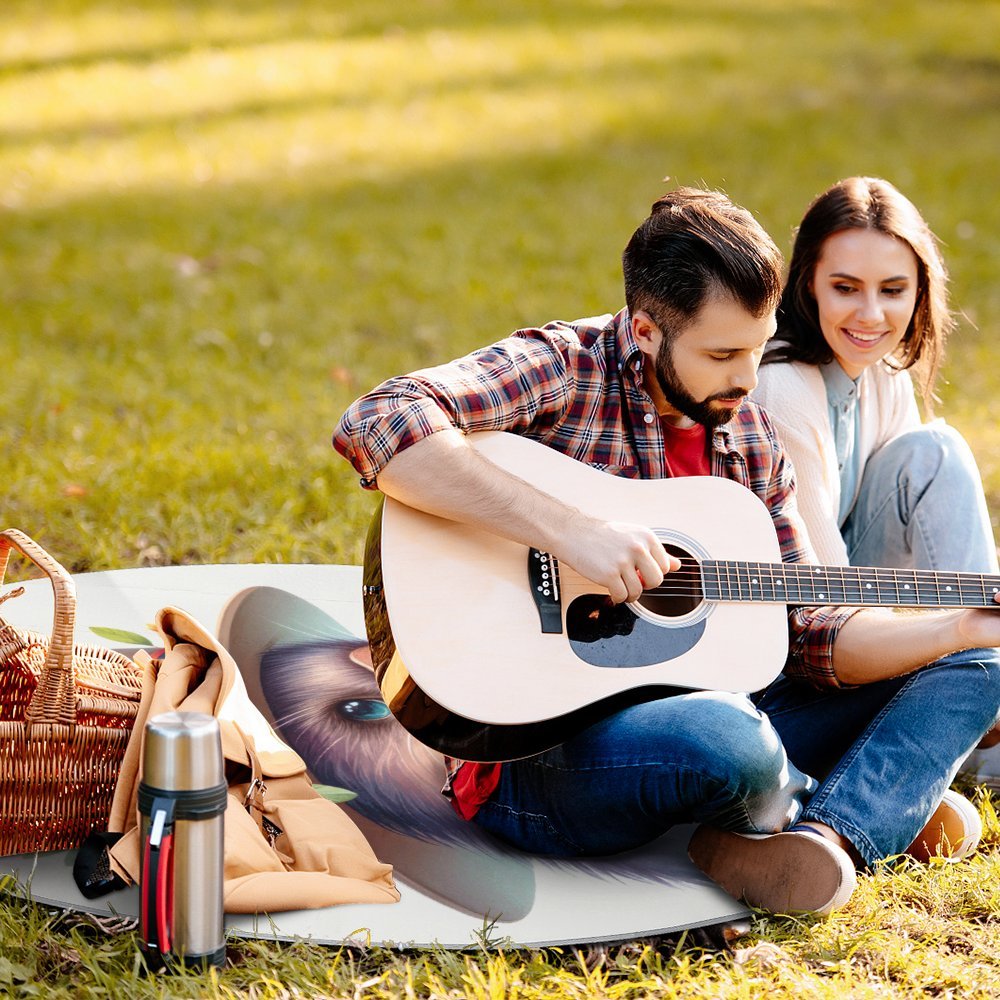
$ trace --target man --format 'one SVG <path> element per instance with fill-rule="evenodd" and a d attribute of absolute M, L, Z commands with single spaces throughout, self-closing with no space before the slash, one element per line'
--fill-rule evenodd
<path fill-rule="evenodd" d="M 627 708 L 544 754 L 500 765 L 456 764 L 446 790 L 459 814 L 528 851 L 565 856 L 603 854 L 636 848 L 680 821 L 700 823 L 688 850 L 696 864 L 734 895 L 771 910 L 827 912 L 847 901 L 856 883 L 856 867 L 899 853 L 918 840 L 963 759 L 994 722 L 1000 702 L 1000 658 L 990 646 L 1000 644 L 1000 616 L 988 611 L 943 611 L 903 617 L 886 610 L 825 607 L 789 611 L 790 653 L 783 677 L 754 698 L 717 691 L 683 693 Z M 456 362 L 387 381 L 351 406 L 337 428 L 333 443 L 362 476 L 362 482 L 409 505 L 551 553 L 620 601 L 633 600 L 680 566 L 646 525 L 598 521 L 495 466 L 468 445 L 466 432 L 498 429 L 525 435 L 584 462 L 633 478 L 712 474 L 736 480 L 756 492 L 770 510 L 785 562 L 812 559 L 796 509 L 792 471 L 765 413 L 747 399 L 764 346 L 773 333 L 781 280 L 781 253 L 751 215 L 718 193 L 681 189 L 660 198 L 623 253 L 626 308 L 616 315 L 522 331 Z"/>

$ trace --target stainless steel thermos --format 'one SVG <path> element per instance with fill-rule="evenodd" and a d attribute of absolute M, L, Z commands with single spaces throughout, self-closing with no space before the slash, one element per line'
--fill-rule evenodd
<path fill-rule="evenodd" d="M 142 774 L 138 795 L 142 839 L 140 892 L 140 925 L 141 947 L 148 964 L 154 968 L 178 964 L 185 966 L 223 965 L 225 954 L 223 903 L 223 826 L 227 792 L 218 720 L 207 714 L 175 711 L 155 716 L 146 723 Z"/>

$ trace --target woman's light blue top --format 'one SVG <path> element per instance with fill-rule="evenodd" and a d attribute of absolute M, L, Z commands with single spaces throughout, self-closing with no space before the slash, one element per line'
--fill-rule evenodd
<path fill-rule="evenodd" d="M 860 427 L 857 419 L 858 399 L 858 380 L 851 379 L 835 359 L 819 367 L 825 384 L 830 423 L 834 441 L 841 484 L 838 524 L 842 528 L 853 507 L 862 472 L 859 461 L 860 451 Z"/>

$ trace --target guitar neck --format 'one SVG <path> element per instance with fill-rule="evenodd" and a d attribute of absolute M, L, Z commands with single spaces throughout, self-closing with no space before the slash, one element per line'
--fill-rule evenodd
<path fill-rule="evenodd" d="M 1000 590 L 1000 576 L 969 573 L 863 567 L 705 560 L 700 564 L 702 589 L 706 599 L 717 601 L 751 601 L 800 605 L 836 605 L 857 606 L 998 608 L 994 597 Z"/>

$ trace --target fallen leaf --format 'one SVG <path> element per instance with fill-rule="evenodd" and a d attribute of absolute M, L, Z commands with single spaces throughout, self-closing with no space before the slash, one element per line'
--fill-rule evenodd
<path fill-rule="evenodd" d="M 357 793 L 341 788 L 319 784 L 312 785 L 319 795 L 328 800 L 336 803 L 349 801 L 357 797 Z"/>
<path fill-rule="evenodd" d="M 102 638 L 125 645 L 135 645 L 147 647 L 151 647 L 153 644 L 149 639 L 137 633 L 119 629 L 105 627 L 91 626 L 90 631 Z"/>

